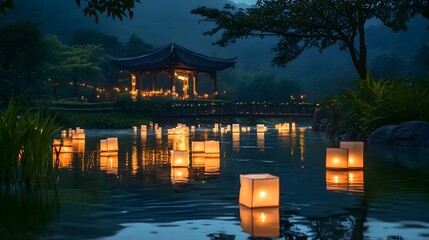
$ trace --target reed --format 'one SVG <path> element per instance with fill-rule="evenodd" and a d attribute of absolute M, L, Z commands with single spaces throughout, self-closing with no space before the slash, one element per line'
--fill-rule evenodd
<path fill-rule="evenodd" d="M 19 106 L 19 100 L 15 99 L 11 99 L 5 112 L 0 115 L 0 186 L 8 188 L 12 185 L 20 185 L 33 186 L 39 188 L 55 183 L 57 176 L 57 167 L 52 160 L 52 140 L 54 136 L 61 130 L 54 125 L 54 119 L 40 110 L 35 114 L 31 114 L 29 110 L 24 111 L 20 111 Z"/>

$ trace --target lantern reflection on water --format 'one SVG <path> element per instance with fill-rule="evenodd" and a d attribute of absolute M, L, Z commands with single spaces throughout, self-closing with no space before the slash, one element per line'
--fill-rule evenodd
<path fill-rule="evenodd" d="M 219 141 L 216 141 L 212 140 L 210 141 L 206 141 L 205 144 L 204 149 L 205 147 L 205 153 L 208 154 L 219 154 L 220 152 Z"/>
<path fill-rule="evenodd" d="M 279 194 L 280 193 L 279 186 L 279 178 L 275 176 L 268 174 L 247 174 L 245 175 L 240 175 L 240 186 L 239 203 L 244 205 L 250 208 L 259 207 L 279 207 Z"/>
<path fill-rule="evenodd" d="M 170 160 L 172 168 L 173 167 L 187 167 L 189 164 L 189 156 L 188 151 L 178 150 L 170 150 L 171 156 L 171 160 Z"/>
<path fill-rule="evenodd" d="M 241 226 L 244 232 L 251 234 L 253 237 L 268 238 L 272 238 L 279 237 L 280 233 L 280 222 L 279 207 L 253 208 L 249 208 L 240 204 L 240 212 Z"/>
<path fill-rule="evenodd" d="M 220 172 L 220 158 L 218 154 L 217 156 L 213 154 L 208 156 L 206 154 L 205 161 L 204 170 L 205 174 L 210 175 L 219 174 Z"/>
<path fill-rule="evenodd" d="M 363 168 L 364 164 L 364 156 L 363 158 L 364 151 L 364 143 L 361 141 L 341 141 L 340 144 L 340 148 L 344 148 L 348 149 L 348 168 Z"/>
<path fill-rule="evenodd" d="M 104 156 L 100 156 L 100 169 L 107 172 L 107 173 L 114 174 L 118 174 L 118 156 L 116 155 L 112 155 L 108 156 L 106 155 Z"/>
<path fill-rule="evenodd" d="M 184 183 L 188 182 L 189 174 L 189 169 L 186 167 L 172 167 L 171 170 L 171 180 L 173 184 L 178 183 Z"/>
<path fill-rule="evenodd" d="M 338 191 L 359 192 L 364 192 L 364 175 L 363 170 L 326 170 L 326 189 L 330 191 Z"/>
<path fill-rule="evenodd" d="M 232 147 L 234 151 L 239 151 L 240 149 L 240 133 L 232 133 Z"/>
<path fill-rule="evenodd" d="M 69 168 L 71 167 L 71 163 L 73 158 L 73 153 L 69 152 L 65 153 L 65 152 L 63 153 L 59 153 L 58 156 L 58 168 Z M 54 163 L 57 159 L 57 153 L 56 155 L 54 152 L 53 157 Z"/>
<path fill-rule="evenodd" d="M 327 148 L 326 151 L 326 168 L 345 169 L 348 167 L 348 149 L 342 148 Z"/>
<path fill-rule="evenodd" d="M 191 161 L 193 169 L 194 168 L 204 168 L 205 166 L 205 159 L 204 155 L 196 155 L 198 156 L 192 155 L 192 161 Z"/>

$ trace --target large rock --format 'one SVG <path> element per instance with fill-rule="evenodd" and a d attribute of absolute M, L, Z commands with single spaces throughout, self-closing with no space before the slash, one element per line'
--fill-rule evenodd
<path fill-rule="evenodd" d="M 429 146 L 429 123 L 422 121 L 412 121 L 408 122 L 405 122 L 399 125 L 385 125 L 380 127 L 370 134 L 368 138 L 368 143 L 392 143 L 397 145 L 410 146 Z"/>

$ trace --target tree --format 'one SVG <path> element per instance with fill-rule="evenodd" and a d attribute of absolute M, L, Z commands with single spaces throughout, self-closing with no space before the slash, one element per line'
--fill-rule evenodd
<path fill-rule="evenodd" d="M 4 79 L 9 82 L 9 84 L 13 86 L 12 94 L 16 94 L 22 91 L 25 92 L 29 84 L 33 79 L 34 72 L 36 72 L 42 65 L 42 61 L 45 55 L 44 53 L 45 47 L 42 34 L 40 32 L 39 26 L 33 22 L 27 21 L 25 22 L 20 22 L 7 25 L 0 29 L 0 64 L 5 72 Z"/>
<path fill-rule="evenodd" d="M 141 39 L 134 34 L 132 34 L 128 40 L 128 41 L 126 45 L 126 55 L 129 57 L 131 57 L 145 54 L 150 52 L 155 49 L 154 48 L 151 44 L 146 43 Z"/>
<path fill-rule="evenodd" d="M 211 36 L 221 32 L 221 38 L 214 43 L 223 46 L 233 43 L 238 39 L 250 37 L 264 37 L 269 36 L 278 37 L 277 47 L 273 48 L 276 54 L 272 61 L 275 64 L 282 66 L 296 58 L 306 49 L 316 47 L 321 51 L 338 43 L 341 50 L 348 50 L 355 68 L 360 78 L 364 79 L 367 75 L 367 51 L 365 39 L 365 25 L 369 19 L 377 19 L 395 31 L 406 30 L 406 23 L 415 13 L 409 1 L 388 1 L 382 0 L 378 1 L 366 0 L 353 1 L 333 0 L 258 0 L 254 7 L 243 9 L 236 9 L 233 5 L 226 4 L 222 10 L 208 8 L 203 6 L 190 11 L 204 17 L 203 21 L 213 22 L 216 26 L 203 34 Z"/>
<path fill-rule="evenodd" d="M 132 18 L 134 14 L 133 10 L 136 4 L 141 2 L 141 0 L 101 0 L 103 1 L 95 0 L 87 0 L 83 1 L 79 0 L 75 0 L 77 5 L 79 8 L 83 7 L 82 11 L 84 15 L 86 15 L 90 17 L 94 17 L 96 22 L 100 21 L 99 20 L 99 14 L 107 13 L 107 17 L 111 17 L 113 19 L 117 18 L 121 20 L 128 17 Z M 15 7 L 14 0 L 0 0 L 0 11 L 6 16 L 6 9 L 12 9 Z M 82 2 L 85 4 L 82 6 Z"/>

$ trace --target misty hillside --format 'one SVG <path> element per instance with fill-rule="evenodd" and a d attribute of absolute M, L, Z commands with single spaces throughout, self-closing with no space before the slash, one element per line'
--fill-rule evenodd
<path fill-rule="evenodd" d="M 16 10 L 10 11 L 7 18 L 2 17 L 1 22 L 32 19 L 40 22 L 43 32 L 59 35 L 64 42 L 68 41 L 74 32 L 80 29 L 93 29 L 109 35 L 117 36 L 121 41 L 125 41 L 134 33 L 146 42 L 156 47 L 161 47 L 172 42 L 175 42 L 194 51 L 217 57 L 238 57 L 238 61 L 235 69 L 226 70 L 220 74 L 220 84 L 229 85 L 236 79 L 224 79 L 244 72 L 248 73 L 259 72 L 274 73 L 276 78 L 289 80 L 296 83 L 303 89 L 310 99 L 318 100 L 327 93 L 337 92 L 345 86 L 350 86 L 357 75 L 347 52 L 340 52 L 338 47 L 332 47 L 321 53 L 316 49 L 307 50 L 297 59 L 291 62 L 284 68 L 272 67 L 270 61 L 274 54 L 270 49 L 275 46 L 276 38 L 238 40 L 237 43 L 224 48 L 210 45 L 217 37 L 204 36 L 203 32 L 210 29 L 211 25 L 205 22 L 199 23 L 202 17 L 190 14 L 191 9 L 202 5 L 219 8 L 229 1 L 225 0 L 183 0 L 179 1 L 165 0 L 143 0 L 142 4 L 134 11 L 134 18 L 121 21 L 108 19 L 101 17 L 98 24 L 91 18 L 84 16 L 73 1 L 67 0 L 50 0 L 38 1 L 18 0 Z M 421 74 L 410 69 L 414 57 L 422 46 L 429 41 L 429 21 L 417 18 L 410 23 L 409 32 L 394 33 L 381 25 L 373 24 L 367 29 L 368 62 L 370 71 L 373 64 L 378 70 L 379 59 L 386 59 L 390 56 L 397 56 L 400 60 L 395 77 L 406 75 Z M 377 74 L 381 75 L 386 74 L 380 70 Z"/>

